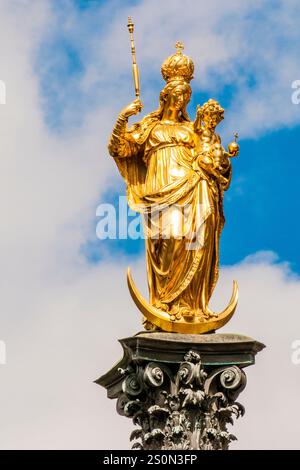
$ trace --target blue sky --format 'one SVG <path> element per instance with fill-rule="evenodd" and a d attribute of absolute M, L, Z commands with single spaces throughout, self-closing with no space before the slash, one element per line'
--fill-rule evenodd
<path fill-rule="evenodd" d="M 253 132 L 251 139 L 240 132 L 240 156 L 233 163 L 234 172 L 231 188 L 225 196 L 225 207 L 226 223 L 221 240 L 221 263 L 233 264 L 250 254 L 262 250 L 276 251 L 280 260 L 288 261 L 296 272 L 300 273 L 300 253 L 298 246 L 300 224 L 298 214 L 299 210 L 298 177 L 300 169 L 299 148 L 299 126 L 296 121 L 285 125 L 275 125 L 269 129 Z M 86 114 L 100 106 L 106 94 L 99 76 L 87 89 L 82 88 L 81 81 L 94 58 L 101 63 L 103 50 L 94 47 L 95 40 L 101 42 L 114 17 L 113 8 L 107 9 L 107 2 L 95 1 L 63 2 L 63 8 L 54 11 L 57 22 L 39 47 L 36 57 L 36 67 L 40 82 L 40 90 L 45 121 L 53 133 L 61 134 L 80 127 Z M 211 97 L 218 99 L 225 109 L 234 107 L 238 109 L 241 98 L 241 80 L 245 99 L 261 87 L 262 78 L 270 73 L 267 67 L 263 71 L 263 61 L 260 69 L 237 61 L 234 80 L 226 76 L 223 82 L 219 67 L 213 66 L 208 70 L 211 86 L 206 83 L 202 91 L 197 83 L 190 106 L 190 112 L 193 117 L 195 106 Z M 91 263 L 100 263 L 104 252 L 115 256 L 121 254 L 140 254 L 143 250 L 143 241 L 123 240 L 96 240 L 95 229 L 98 219 L 94 216 L 90 222 L 91 230 L 86 242 L 82 244 L 81 251 Z M 147 101 L 147 112 L 156 107 L 158 92 L 162 85 L 159 68 L 156 72 L 157 77 L 143 77 L 143 68 L 140 69 L 142 88 L 148 90 Z M 100 199 L 95 201 L 95 209 L 99 202 L 117 202 L 118 193 L 126 194 L 124 185 L 117 176 L 104 192 L 99 186 Z M 259 28 L 268 18 L 268 8 L 259 8 L 247 13 L 247 21 L 256 21 Z M 130 68 L 130 55 L 128 46 L 128 69 L 119 74 L 119 80 L 127 82 L 128 91 L 131 87 Z M 290 44 L 290 38 L 280 37 L 273 41 L 280 52 Z M 243 128 L 244 115 L 236 112 L 233 131 Z M 286 107 L 297 107 L 290 102 L 291 83 L 286 80 Z M 73 17 L 73 28 L 64 28 L 71 9 Z M 142 2 L 131 2 L 129 10 Z M 103 56 L 103 65 L 107 64 L 107 55 Z M 122 101 L 119 105 L 119 110 L 126 102 Z M 64 92 L 58 94 L 59 85 Z M 99 18 L 106 24 L 100 26 Z M 237 73 L 242 78 L 236 80 Z M 132 98 L 129 92 L 127 101 Z M 278 2 L 272 4 L 275 9 Z M 297 110 L 300 116 L 300 104 Z M 139 50 L 140 57 L 144 51 Z M 222 125 L 219 130 L 222 136 Z"/>
<path fill-rule="evenodd" d="M 299 185 L 298 181 L 300 168 L 299 159 L 299 126 L 294 129 L 274 132 L 258 139 L 241 140 L 240 157 L 233 161 L 233 177 L 230 189 L 225 195 L 225 208 L 226 224 L 222 234 L 220 251 L 222 264 L 235 264 L 250 254 L 259 251 L 273 251 L 277 253 L 280 261 L 289 261 L 293 270 L 300 273 L 300 252 L 297 247 L 299 239 L 300 222 L 299 217 Z M 103 244 L 105 244 L 105 249 L 115 256 L 119 253 L 140 254 L 144 250 L 143 240 L 113 240 L 99 241 L 92 237 L 82 249 L 91 262 L 101 261 Z M 118 208 L 118 191 L 109 190 L 101 200 L 114 204 Z M 289 154 L 288 148 L 295 148 L 295 154 Z M 95 229 L 99 219 L 95 219 L 92 224 Z M 125 194 L 125 188 L 122 184 L 122 194 Z"/>

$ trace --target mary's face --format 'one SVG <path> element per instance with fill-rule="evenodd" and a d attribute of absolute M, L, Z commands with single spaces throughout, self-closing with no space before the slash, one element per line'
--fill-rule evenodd
<path fill-rule="evenodd" d="M 173 109 L 179 111 L 186 107 L 186 106 L 190 100 L 190 93 L 188 89 L 186 87 L 182 86 L 178 86 L 168 94 L 166 102 L 167 106 L 171 109 Z"/>

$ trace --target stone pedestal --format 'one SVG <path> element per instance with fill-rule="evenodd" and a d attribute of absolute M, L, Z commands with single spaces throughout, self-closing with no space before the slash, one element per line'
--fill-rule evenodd
<path fill-rule="evenodd" d="M 105 387 L 109 398 L 117 400 L 117 410 L 119 414 L 131 418 L 138 427 L 132 433 L 130 439 L 135 441 L 132 448 L 151 450 L 161 449 L 206 450 L 225 450 L 236 437 L 228 431 L 227 424 L 233 424 L 233 416 L 238 417 L 244 414 L 244 407 L 235 400 L 246 385 L 245 367 L 254 364 L 256 353 L 263 349 L 264 345 L 248 337 L 234 334 L 216 334 L 188 335 L 158 332 L 141 332 L 132 337 L 120 340 L 124 353 L 123 359 L 95 382 Z"/>

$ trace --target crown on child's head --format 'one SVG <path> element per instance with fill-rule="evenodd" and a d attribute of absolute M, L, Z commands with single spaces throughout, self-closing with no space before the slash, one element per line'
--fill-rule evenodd
<path fill-rule="evenodd" d="M 224 110 L 217 101 L 213 99 L 210 99 L 205 103 L 201 106 L 202 113 L 216 113 L 216 112 L 223 117 L 224 111 Z"/>

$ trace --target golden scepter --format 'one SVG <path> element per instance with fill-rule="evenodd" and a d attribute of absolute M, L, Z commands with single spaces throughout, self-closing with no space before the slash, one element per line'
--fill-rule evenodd
<path fill-rule="evenodd" d="M 133 34 L 134 30 L 134 25 L 132 21 L 131 17 L 128 17 L 128 28 L 130 36 L 131 49 L 132 59 L 133 64 L 132 67 L 133 77 L 136 97 L 138 98 L 140 97 L 139 76 L 138 65 L 137 67 L 136 58 L 135 47 Z"/>

